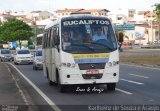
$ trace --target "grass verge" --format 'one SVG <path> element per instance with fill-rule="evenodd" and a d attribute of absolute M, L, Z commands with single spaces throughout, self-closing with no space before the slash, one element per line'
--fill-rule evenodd
<path fill-rule="evenodd" d="M 142 55 L 120 55 L 120 62 L 134 64 L 146 66 L 156 67 L 160 67 L 160 54 L 146 54 Z"/>

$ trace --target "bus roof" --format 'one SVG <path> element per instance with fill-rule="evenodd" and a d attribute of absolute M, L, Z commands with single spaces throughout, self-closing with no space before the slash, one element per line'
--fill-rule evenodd
<path fill-rule="evenodd" d="M 109 19 L 105 16 L 97 16 L 89 14 L 72 14 L 74 15 L 66 16 L 61 18 L 62 20 L 65 19 L 73 19 L 71 18 L 82 19 L 82 18 L 85 19 L 83 18 L 94 19 L 92 18 L 97 19 Z"/>
<path fill-rule="evenodd" d="M 72 19 L 86 19 L 84 18 L 91 19 L 105 19 L 109 20 L 108 17 L 104 16 L 97 16 L 89 14 L 74 14 L 66 16 L 65 16 L 57 18 L 57 19 L 45 27 L 45 29 L 47 29 L 56 24 L 62 20 L 64 20 L 64 19 L 66 20 L 69 19 L 67 20 Z"/>
<path fill-rule="evenodd" d="M 42 34 L 38 34 L 37 37 L 42 37 L 43 36 L 43 32 Z"/>

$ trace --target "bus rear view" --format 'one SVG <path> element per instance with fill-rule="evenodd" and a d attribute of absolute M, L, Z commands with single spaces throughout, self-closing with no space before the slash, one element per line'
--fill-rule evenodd
<path fill-rule="evenodd" d="M 112 25 L 109 19 L 105 17 L 89 16 L 78 16 L 74 15 L 76 16 L 71 16 L 62 18 L 59 23 L 59 40 L 58 49 L 54 49 L 56 50 L 53 56 L 55 56 L 55 67 L 56 71 L 58 74 L 55 80 L 49 79 L 50 80 L 54 82 L 58 82 L 59 83 L 61 87 L 61 91 L 65 91 L 65 90 L 68 85 L 79 84 L 107 84 L 107 89 L 110 90 L 115 90 L 116 84 L 119 80 L 119 52 L 117 48 L 117 42 L 114 30 L 113 29 Z"/>

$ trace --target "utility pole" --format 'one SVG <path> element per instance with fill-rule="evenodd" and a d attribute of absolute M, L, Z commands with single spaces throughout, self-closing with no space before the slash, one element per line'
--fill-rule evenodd
<path fill-rule="evenodd" d="M 32 22 L 32 25 L 34 29 L 34 33 L 35 35 L 33 40 L 34 42 L 35 47 L 36 46 L 37 38 L 37 31 L 36 22 L 36 18 L 34 18 Z"/>

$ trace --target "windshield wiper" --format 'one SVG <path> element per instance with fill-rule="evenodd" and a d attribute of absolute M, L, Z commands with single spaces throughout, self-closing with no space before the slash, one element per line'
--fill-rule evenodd
<path fill-rule="evenodd" d="M 79 44 L 73 43 L 70 45 L 80 46 L 85 47 L 92 51 L 96 51 L 91 47 L 90 46 L 83 44 Z"/>

